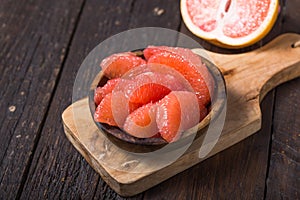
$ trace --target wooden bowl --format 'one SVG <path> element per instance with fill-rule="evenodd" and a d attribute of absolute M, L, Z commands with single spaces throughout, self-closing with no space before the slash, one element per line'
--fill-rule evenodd
<path fill-rule="evenodd" d="M 205 58 L 201 57 L 203 63 L 205 63 L 214 80 L 214 87 L 213 102 L 212 106 L 210 106 L 208 115 L 199 123 L 195 126 L 187 130 L 179 140 L 170 144 L 161 138 L 139 138 L 132 136 L 128 134 L 124 131 L 117 127 L 108 125 L 103 123 L 95 122 L 100 131 L 114 144 L 118 147 L 124 150 L 135 153 L 143 153 L 152 152 L 161 148 L 168 144 L 169 150 L 176 149 L 191 142 L 191 136 L 194 141 L 201 136 L 205 135 L 209 124 L 216 118 L 224 107 L 226 96 L 225 82 L 223 77 L 220 71 L 215 65 Z M 91 86 L 91 89 L 89 95 L 89 102 L 90 110 L 93 117 L 96 107 L 94 100 L 94 91 L 96 87 L 103 86 L 108 80 L 108 78 L 104 76 L 101 71 L 95 78 Z"/>

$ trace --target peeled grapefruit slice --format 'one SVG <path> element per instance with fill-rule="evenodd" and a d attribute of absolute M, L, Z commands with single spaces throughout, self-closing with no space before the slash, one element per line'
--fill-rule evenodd
<path fill-rule="evenodd" d="M 196 35 L 213 43 L 220 46 L 230 48 L 241 48 L 255 43 L 264 37 L 271 29 L 276 20 L 278 13 L 278 0 L 206 0 L 202 1 L 198 0 L 181 0 L 181 12 L 183 20 L 189 30 Z"/>
<path fill-rule="evenodd" d="M 94 96 L 94 101 L 96 105 L 99 105 L 102 100 L 104 97 L 106 95 L 112 92 L 113 90 L 120 81 L 122 79 L 118 78 L 113 79 L 109 80 L 108 80 L 106 84 L 102 87 L 98 87 L 95 89 Z"/>
<path fill-rule="evenodd" d="M 164 52 L 160 52 L 153 55 L 149 58 L 148 63 L 154 63 L 163 65 L 168 66 L 174 69 L 183 75 L 188 82 L 190 83 L 196 94 L 199 100 L 199 103 L 202 104 L 206 105 L 210 102 L 211 98 L 210 91 L 212 91 L 213 90 L 208 88 L 213 88 L 213 85 L 206 67 L 201 63 L 198 64 L 200 65 L 195 65 L 191 62 L 180 55 L 172 52 L 166 51 Z"/>
<path fill-rule="evenodd" d="M 153 103 L 156 102 L 161 99 L 172 91 L 181 90 L 185 90 L 184 86 L 182 85 L 181 85 L 180 81 L 173 76 L 168 74 L 163 74 L 155 72 L 144 72 L 144 73 L 137 75 L 132 82 L 131 81 L 125 89 L 125 93 L 129 98 L 129 102 L 137 104 L 144 105 L 151 102 Z"/>
<path fill-rule="evenodd" d="M 113 117 L 118 127 L 123 128 L 123 126 L 128 115 L 141 106 L 141 105 L 133 103 L 130 103 L 124 92 L 125 91 L 117 91 L 113 90 L 112 94 L 111 103 L 111 108 Z M 102 103 L 101 101 L 100 105 Z"/>
<path fill-rule="evenodd" d="M 184 61 L 190 63 L 184 69 L 180 69 L 178 66 L 171 64 L 171 68 L 172 67 L 176 70 L 182 74 L 186 73 L 187 70 L 191 70 L 191 72 L 193 72 L 197 71 L 198 77 L 199 80 L 206 84 L 208 90 L 210 95 L 212 95 L 214 91 L 214 86 L 213 79 L 207 68 L 203 63 L 199 55 L 196 54 L 189 49 L 185 48 L 176 47 L 158 46 L 148 46 L 143 52 L 146 59 L 148 60 L 154 55 L 158 54 L 162 54 L 165 52 L 178 55 L 177 56 L 177 57 L 181 57 Z M 164 61 L 157 61 L 157 58 L 156 60 L 157 63 L 165 64 L 167 63 L 161 63 Z M 151 59 L 150 64 L 155 59 Z M 195 79 L 191 82 L 195 82 L 196 80 Z M 204 93 L 200 94 L 203 95 L 207 95 Z M 192 80 L 186 79 L 190 82 Z M 185 76 L 185 78 L 187 78 L 186 75 Z M 198 89 L 196 88 L 194 87 L 194 89 Z M 171 60 L 170 63 L 172 63 Z M 193 79 L 193 77 L 190 78 Z"/>
<path fill-rule="evenodd" d="M 202 63 L 200 57 L 191 51 L 190 49 L 178 47 L 159 46 L 148 46 L 143 52 L 144 56 L 146 59 L 147 60 L 153 55 L 158 54 L 156 53 L 167 52 L 165 51 L 169 52 L 174 53 L 182 57 L 197 65 L 197 64 L 202 65 Z"/>
<path fill-rule="evenodd" d="M 146 63 L 146 61 L 140 57 L 136 56 L 134 53 L 130 52 L 123 52 L 125 53 L 120 53 L 114 54 L 104 59 L 100 64 L 100 65 L 105 76 L 109 78 L 110 79 L 114 78 L 118 78 L 122 76 L 128 71 L 133 68 Z"/>
<path fill-rule="evenodd" d="M 182 132 L 194 126 L 199 122 L 200 118 L 200 114 L 198 102 L 196 95 L 194 93 L 186 91 L 173 91 L 161 100 L 157 103 L 157 107 L 156 122 L 160 133 L 162 138 L 169 142 L 173 142 L 181 137 Z"/>
<path fill-rule="evenodd" d="M 132 112 L 137 109 L 140 105 L 128 102 L 128 100 L 125 96 L 124 92 L 119 91 L 115 92 L 114 91 L 111 93 L 109 93 L 104 96 L 100 103 L 97 107 L 94 114 L 94 120 L 98 122 L 109 124 L 109 125 L 114 126 L 123 127 L 123 125 L 128 114 Z M 122 79 L 118 82 L 122 82 L 124 83 Z"/>
<path fill-rule="evenodd" d="M 114 119 L 112 111 L 111 102 L 112 97 L 112 93 L 109 93 L 104 97 L 99 105 L 98 105 L 94 114 L 94 119 L 95 121 L 108 124 L 112 126 L 117 126 L 117 124 Z"/>
<path fill-rule="evenodd" d="M 151 103 L 149 103 L 137 109 L 133 112 L 127 117 L 124 125 L 124 129 L 125 131 L 133 136 L 140 138 L 148 138 L 154 136 L 158 133 L 158 130 L 156 122 L 156 105 Z"/>

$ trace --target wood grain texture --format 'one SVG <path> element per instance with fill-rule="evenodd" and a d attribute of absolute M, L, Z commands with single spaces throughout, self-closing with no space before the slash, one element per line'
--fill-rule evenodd
<path fill-rule="evenodd" d="M 270 157 L 269 158 L 269 170 L 268 175 L 266 178 L 266 199 L 300 199 L 300 193 L 298 185 L 300 185 L 299 179 L 300 175 L 299 156 L 300 149 L 299 136 L 300 125 L 299 100 L 300 80 L 298 79 L 283 84 L 276 89 L 275 103 L 274 110 L 273 125 Z M 293 32 L 300 33 L 300 26 L 294 25 L 299 23 L 300 8 L 300 4 L 294 1 L 290 1 L 282 0 L 282 6 L 281 15 L 283 15 L 282 20 L 281 32 Z"/>
<path fill-rule="evenodd" d="M 166 0 L 162 1 L 158 0 L 152 0 L 146 3 L 142 1 L 134 1 L 132 11 L 130 23 L 129 28 L 146 27 L 158 27 L 167 28 L 175 30 L 177 30 L 180 25 L 181 21 L 180 20 L 180 12 L 179 3 L 175 2 L 171 0 Z"/>
<path fill-rule="evenodd" d="M 0 105 L 0 121 L 1 125 L 0 132 L 0 199 L 12 199 L 19 196 L 22 188 L 20 187 L 25 180 L 30 162 L 40 135 L 40 131 L 47 113 L 49 104 L 62 66 L 81 6 L 82 1 L 54 1 L 48 2 L 37 0 L 32 1 L 1 1 L 0 14 L 0 43 L 1 47 L 0 54 L 0 66 L 1 76 L 0 80 L 1 88 L 0 94 L 1 98 Z"/>
<path fill-rule="evenodd" d="M 86 55 L 91 51 L 94 46 L 103 40 L 112 35 L 127 29 L 130 19 L 131 1 L 114 2 L 108 1 L 92 1 L 88 1 L 84 6 L 84 10 L 81 17 L 71 45 L 71 49 L 59 82 L 44 128 L 43 127 L 41 138 L 35 154 L 21 198 L 50 199 L 92 199 L 98 187 L 106 185 L 79 154 L 75 150 L 63 134 L 62 124 L 60 114 L 65 107 L 71 103 L 72 88 L 78 68 Z M 105 186 L 106 189 L 99 193 L 96 199 L 109 197 L 111 199 L 117 196 L 109 187 Z"/>
<path fill-rule="evenodd" d="M 188 34 L 210 51 L 224 53 L 235 53 L 246 52 L 258 48 L 281 33 L 290 32 L 300 33 L 299 19 L 300 7 L 299 1 L 280 0 L 281 7 L 280 16 L 272 30 L 263 40 L 252 46 L 237 50 L 230 50 L 219 48 L 196 37 L 187 30 L 180 18 L 179 3 L 172 0 L 154 1 L 121 0 L 116 2 L 87 0 L 85 6 L 81 6 L 85 0 L 66 1 L 18 0 L 0 2 L 0 71 L 1 75 L 0 106 L 1 111 L 0 116 L 0 199 L 49 199 L 53 198 L 68 199 L 121 199 L 87 163 L 71 145 L 64 136 L 59 113 L 71 102 L 72 85 L 79 65 L 91 49 L 102 40 L 121 31 L 142 26 L 156 26 L 170 28 Z M 130 199 L 186 199 L 199 198 L 206 199 L 217 198 L 237 199 L 241 198 L 262 199 L 262 189 L 266 184 L 265 195 L 266 199 L 299 199 L 299 191 L 292 185 L 298 185 L 299 168 L 297 164 L 299 156 L 298 144 L 299 138 L 294 139 L 295 134 L 291 130 L 298 130 L 297 111 L 292 109 L 292 104 L 298 105 L 293 96 L 299 97 L 299 79 L 281 85 L 276 92 L 276 104 L 273 108 L 274 92 L 267 96 L 266 103 L 262 104 L 262 122 L 263 130 L 227 150 L 143 193 Z M 271 129 L 273 120 L 270 116 L 275 109 L 274 124 L 274 141 L 267 142 L 271 136 Z M 267 177 L 265 171 L 266 155 L 270 152 L 269 172 Z M 160 15 L 154 11 L 155 7 L 164 12 Z M 287 91 L 295 91 L 292 95 Z M 80 19 L 79 26 L 75 23 Z M 61 74 L 62 66 L 65 72 Z M 58 87 L 56 82 L 62 82 Z M 287 93 L 288 97 L 281 97 Z M 53 100 L 50 108 L 48 104 Z M 69 55 L 66 63 L 66 55 Z"/>
<path fill-rule="evenodd" d="M 268 157 L 268 147 L 270 140 L 269 132 L 271 131 L 271 127 L 269 123 L 272 119 L 272 108 L 274 95 L 274 91 L 271 91 L 266 97 L 261 104 L 263 116 L 262 123 L 262 129 L 255 134 L 233 146 L 197 165 L 148 190 L 145 194 L 144 199 L 154 199 L 159 196 L 162 199 L 243 199 L 262 199 L 264 195 L 265 183 L 265 179 L 267 171 Z"/>
<path fill-rule="evenodd" d="M 296 25 L 299 21 L 300 13 L 300 7 L 299 3 L 294 1 L 282 0 L 282 9 L 281 11 L 283 16 L 282 23 L 282 33 L 289 32 L 299 33 L 300 31 L 300 27 Z"/>
<path fill-rule="evenodd" d="M 300 89 L 300 78 L 289 82 L 277 88 L 275 99 L 274 124 L 273 123 L 272 147 L 270 161 L 270 167 L 267 182 L 267 199 L 299 199 L 300 197 L 299 181 L 300 173 L 300 159 L 299 155 L 300 149 Z"/>
<path fill-rule="evenodd" d="M 227 106 L 228 106 L 225 124 L 222 134 L 214 148 L 205 158 L 209 157 L 227 148 L 251 135 L 261 128 L 261 112 L 258 104 L 268 91 L 283 81 L 289 80 L 300 75 L 300 60 L 299 62 L 300 49 L 291 49 L 289 43 L 300 40 L 300 35 L 290 35 L 280 36 L 263 48 L 249 53 L 233 55 L 226 55 L 210 53 L 212 57 L 224 74 L 227 88 L 228 99 Z M 199 139 L 195 140 L 188 151 L 176 161 L 170 165 L 157 169 L 151 165 L 147 165 L 147 161 L 142 157 L 137 156 L 122 152 L 108 141 L 99 131 L 94 123 L 89 110 L 86 98 L 75 103 L 63 113 L 63 119 L 65 126 L 65 132 L 69 139 L 95 169 L 108 183 L 112 188 L 120 194 L 126 196 L 134 195 L 147 189 L 203 160 L 198 157 L 200 147 L 198 143 Z M 137 164 L 125 168 L 119 167 L 136 160 Z M 278 59 L 268 60 L 263 59 L 270 53 Z M 201 145 L 205 148 L 213 141 Z M 282 56 L 284 52 L 288 53 L 290 57 Z M 254 58 L 251 60 L 247 59 L 250 57 Z"/>
<path fill-rule="evenodd" d="M 70 51 L 56 92 L 51 105 L 49 113 L 43 129 L 40 141 L 33 159 L 33 163 L 28 176 L 21 198 L 27 198 L 31 197 L 38 198 L 56 198 L 65 199 L 69 198 L 98 199 L 114 199 L 119 197 L 99 176 L 86 162 L 79 153 L 78 154 L 64 135 L 60 114 L 71 102 L 71 97 L 74 80 L 78 69 L 85 56 L 99 43 L 103 40 L 115 34 L 128 29 L 129 25 L 134 26 L 139 26 L 146 25 L 156 19 L 158 24 L 165 23 L 166 18 L 158 16 L 152 15 L 153 11 L 146 7 L 143 7 L 142 2 L 138 1 L 107 1 L 99 1 L 93 0 L 85 3 L 80 20 L 70 47 Z M 137 13 L 140 12 L 149 12 L 148 18 L 137 20 L 131 17 L 132 13 Z M 179 10 L 177 16 L 174 21 L 179 19 Z M 152 7 L 159 2 L 154 1 Z M 169 8 L 173 7 L 170 2 L 169 0 Z"/>

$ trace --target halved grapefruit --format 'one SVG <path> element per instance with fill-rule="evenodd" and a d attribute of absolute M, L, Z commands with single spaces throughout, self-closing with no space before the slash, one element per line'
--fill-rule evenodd
<path fill-rule="evenodd" d="M 278 0 L 201 0 L 181 0 L 181 12 L 183 20 L 189 30 L 197 36 L 219 46 L 230 48 L 239 48 L 251 45 L 262 39 L 272 28 L 276 20 L 278 13 Z"/>

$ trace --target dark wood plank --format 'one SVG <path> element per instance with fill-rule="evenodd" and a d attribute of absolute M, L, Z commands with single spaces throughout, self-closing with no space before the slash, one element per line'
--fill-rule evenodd
<path fill-rule="evenodd" d="M 179 2 L 175 2 L 170 0 L 166 0 L 162 1 L 158 0 L 152 0 L 147 2 L 135 1 L 134 6 L 132 12 L 130 24 L 130 28 L 143 27 L 158 27 L 167 28 L 175 30 L 179 30 L 180 24 L 181 19 L 180 14 Z"/>
<path fill-rule="evenodd" d="M 284 16 L 283 23 L 283 28 L 282 32 L 291 32 L 300 33 L 299 18 L 300 20 L 300 2 L 298 1 L 294 1 L 282 0 L 282 3 L 283 7 L 281 11 L 282 12 Z"/>
<path fill-rule="evenodd" d="M 300 147 L 299 133 L 300 127 L 300 78 L 281 85 L 276 89 L 275 104 L 273 124 L 272 142 L 269 165 L 269 169 L 267 181 L 266 196 L 267 199 L 300 199 L 300 191 L 298 185 L 300 185 L 299 179 L 300 175 L 300 161 L 299 157 Z M 300 14 L 300 1 L 289 1 L 283 0 L 281 12 L 283 16 L 282 21 L 282 32 L 294 32 L 300 34 L 299 20 Z"/>
<path fill-rule="evenodd" d="M 135 27 L 152 25 L 154 18 L 158 24 L 165 24 L 172 13 L 168 14 L 168 9 L 161 7 L 167 10 L 163 15 L 158 16 L 153 13 L 153 9 L 158 5 L 158 1 L 149 2 L 144 7 L 145 2 L 137 1 L 100 1 L 95 0 L 86 2 L 77 30 L 70 48 L 70 52 L 67 60 L 52 104 L 39 142 L 21 198 L 27 198 L 72 199 L 76 198 L 91 199 L 118 199 L 122 198 L 111 189 L 107 185 L 92 169 L 66 138 L 62 129 L 61 114 L 64 109 L 71 103 L 72 88 L 76 73 L 82 61 L 89 51 L 96 45 L 103 40 L 112 35 L 125 30 L 130 26 Z M 134 16 L 138 13 L 147 13 L 148 17 L 143 19 L 136 20 L 131 17 L 132 12 Z M 174 10 L 174 6 L 179 7 L 170 0 L 165 3 L 160 3 L 160 5 L 168 6 Z M 168 27 L 178 28 L 180 21 L 176 21 L 178 24 L 173 25 L 171 22 Z M 176 16 L 174 20 L 179 19 L 179 9 Z M 141 199 L 142 195 L 137 195 L 134 199 Z"/>
<path fill-rule="evenodd" d="M 1 1 L 0 12 L 0 66 L 1 76 L 0 81 L 1 89 L 0 94 L 1 98 L 0 105 L 0 121 L 1 125 L 0 132 L 0 199 L 12 199 L 16 197 L 20 194 L 20 185 L 24 182 L 27 171 L 38 140 L 40 135 L 40 130 L 43 124 L 57 79 L 60 73 L 61 66 L 64 60 L 76 21 L 82 5 L 82 0 L 70 1 L 62 1 L 58 0 L 50 1 L 35 0 L 31 1 L 19 0 L 21 1 Z"/>
<path fill-rule="evenodd" d="M 110 36 L 119 32 L 126 30 L 129 24 L 131 7 L 132 1 L 104 1 L 92 0 L 86 2 L 70 48 L 70 52 L 66 62 L 52 103 L 44 126 L 42 130 L 41 138 L 37 147 L 29 173 L 28 178 L 25 184 L 21 199 L 93 199 L 94 194 L 100 189 L 99 198 L 116 198 L 117 196 L 103 181 L 97 173 L 93 170 L 79 153 L 75 149 L 67 139 L 63 131 L 61 118 L 61 114 L 66 107 L 71 104 L 72 92 L 75 77 L 80 65 L 87 54 L 100 42 Z"/>
<path fill-rule="evenodd" d="M 272 110 L 274 94 L 272 90 L 266 97 L 262 103 L 262 109 L 263 116 L 262 129 L 254 135 L 243 141 L 191 168 L 177 175 L 157 186 L 156 186 L 145 193 L 145 199 L 155 199 L 159 197 L 162 199 L 262 199 L 264 195 L 265 183 L 265 179 L 267 170 L 268 156 L 268 147 L 270 139 L 270 135 L 271 127 L 268 122 L 272 119 Z"/>
<path fill-rule="evenodd" d="M 300 173 L 300 159 L 299 155 L 300 149 L 300 139 L 299 141 L 300 133 L 300 78 L 294 80 L 282 85 L 276 90 L 274 119 L 273 124 L 272 150 L 271 151 L 270 166 L 267 184 L 267 199 L 299 199 L 300 197 L 299 181 Z"/>

